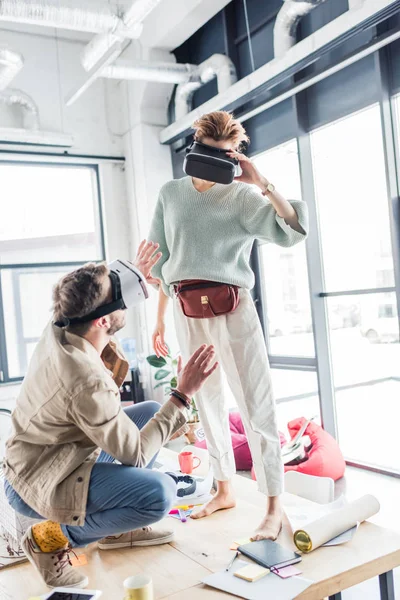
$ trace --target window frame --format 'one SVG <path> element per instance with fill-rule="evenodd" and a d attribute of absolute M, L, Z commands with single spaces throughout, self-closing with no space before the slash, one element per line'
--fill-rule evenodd
<path fill-rule="evenodd" d="M 100 258 L 89 257 L 82 261 L 70 261 L 27 263 L 0 263 L 0 387 L 4 385 L 21 383 L 25 376 L 13 377 L 9 377 L 9 366 L 7 352 L 7 346 L 4 311 L 2 284 L 2 272 L 8 270 L 39 269 L 37 270 L 59 267 L 67 267 L 72 269 L 81 266 L 87 262 L 99 262 L 106 259 L 106 255 L 103 206 L 100 181 L 99 164 L 95 163 L 79 162 L 67 160 L 63 161 L 61 155 L 58 159 L 46 161 L 36 160 L 34 155 L 31 159 L 24 158 L 18 159 L 0 158 L 0 165 L 7 164 L 12 164 L 20 166 L 41 166 L 61 168 L 75 168 L 88 169 L 92 171 L 94 184 L 93 191 L 96 195 L 95 203 L 96 209 L 95 220 L 96 218 L 96 233 L 99 237 L 100 253 Z"/>

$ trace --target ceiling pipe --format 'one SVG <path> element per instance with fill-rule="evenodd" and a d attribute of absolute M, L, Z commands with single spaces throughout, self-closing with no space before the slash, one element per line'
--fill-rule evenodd
<path fill-rule="evenodd" d="M 24 63 L 24 60 L 21 54 L 7 48 L 0 48 L 0 91 L 6 89 L 22 68 Z"/>
<path fill-rule="evenodd" d="M 214 54 L 194 69 L 188 82 L 179 84 L 177 87 L 175 95 L 175 118 L 176 120 L 191 112 L 192 100 L 195 91 L 216 77 L 217 78 L 218 94 L 224 92 L 237 81 L 237 76 L 235 66 L 228 56 L 221 54 Z"/>
<path fill-rule="evenodd" d="M 127 61 L 117 61 L 116 63 L 103 69 L 101 76 L 107 78 L 125 80 L 136 80 L 160 82 L 165 83 L 178 84 L 188 82 L 197 68 L 197 66 L 188 64 L 164 63 L 139 62 L 131 63 Z"/>
<path fill-rule="evenodd" d="M 79 2 L 75 0 L 64 5 L 60 3 L 55 4 L 45 0 L 38 1 L 26 0 L 0 0 L 0 21 L 4 21 L 66 29 L 76 31 L 82 31 L 94 33 L 117 33 L 126 38 L 131 38 L 130 25 L 136 15 L 146 14 L 147 7 L 158 0 L 137 0 L 138 7 L 133 11 L 133 5 L 122 18 L 118 13 L 113 11 L 108 3 L 98 2 Z M 134 30 L 131 35 L 137 36 Z"/>
<path fill-rule="evenodd" d="M 30 96 L 20 90 L 12 89 L 2 90 L 0 94 L 0 102 L 10 106 L 20 105 L 23 110 L 23 125 L 25 130 L 39 130 L 39 113 L 37 105 Z"/>
<path fill-rule="evenodd" d="M 111 49 L 118 44 L 122 44 L 126 37 L 122 28 L 117 26 L 117 28 L 108 30 L 95 36 L 88 45 L 84 47 L 81 53 L 81 62 L 85 70 L 90 71 L 96 64 L 100 62 L 105 54 Z M 148 15 L 154 10 L 161 0 L 135 0 L 131 5 L 121 16 L 120 19 L 125 29 L 129 31 L 129 39 L 138 39 L 142 33 L 143 27 L 143 22 Z"/>
<path fill-rule="evenodd" d="M 299 21 L 306 15 L 310 13 L 314 8 L 327 0 L 284 0 L 283 5 L 276 18 L 273 35 L 274 41 L 274 58 L 280 58 L 292 47 L 296 44 L 296 32 Z"/>

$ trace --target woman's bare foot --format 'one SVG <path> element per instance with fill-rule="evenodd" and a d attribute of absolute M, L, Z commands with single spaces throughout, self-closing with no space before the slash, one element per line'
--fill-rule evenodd
<path fill-rule="evenodd" d="M 282 509 L 280 504 L 279 497 L 270 497 L 268 503 L 266 515 L 251 538 L 252 541 L 258 541 L 264 539 L 276 540 L 282 528 Z"/>
<path fill-rule="evenodd" d="M 225 482 L 218 482 L 217 491 L 213 498 L 197 511 L 191 515 L 191 519 L 200 519 L 209 516 L 215 512 L 221 510 L 232 508 L 236 506 L 235 498 L 229 482 L 223 481 Z"/>

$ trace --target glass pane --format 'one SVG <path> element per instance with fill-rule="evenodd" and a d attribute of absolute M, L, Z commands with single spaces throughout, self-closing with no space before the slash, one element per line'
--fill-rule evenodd
<path fill-rule="evenodd" d="M 400 403 L 400 358 L 399 327 L 395 293 L 379 293 L 356 296 L 328 298 L 328 311 L 339 439 L 342 450 L 347 458 L 393 470 L 400 470 L 397 443 L 398 434 L 397 425 Z M 339 314 L 342 325 L 337 326 Z"/>
<path fill-rule="evenodd" d="M 331 124 L 311 134 L 315 186 L 319 212 L 326 290 L 334 291 L 393 286 L 394 282 L 392 251 L 390 236 L 387 193 L 381 124 L 378 105 Z"/>
<path fill-rule="evenodd" d="M 10 379 L 24 376 L 35 346 L 51 316 L 52 291 L 54 284 L 70 269 L 59 267 L 52 268 L 3 270 L 1 274 L 1 281 L 3 296 L 3 304 L 9 373 Z"/>
<path fill-rule="evenodd" d="M 45 166 L 36 164 L 12 164 L 0 163 L 0 212 L 2 216 L 0 223 L 0 263 L 5 264 L 85 261 L 102 257 L 98 208 L 96 173 L 93 168 L 52 165 Z"/>
<path fill-rule="evenodd" d="M 291 248 L 282 248 L 276 245 L 264 245 L 260 246 L 261 261 L 265 288 L 270 342 L 270 353 L 276 355 L 314 356 L 314 349 L 305 244 L 303 243 Z M 289 199 L 301 199 L 301 189 L 296 140 L 294 140 L 271 150 L 254 159 L 257 167 L 272 181 L 283 195 Z"/>
<path fill-rule="evenodd" d="M 318 388 L 318 384 L 316 372 L 284 369 L 271 368 L 271 373 L 274 392 L 277 404 L 277 414 L 279 430 L 289 439 L 287 427 L 288 422 L 299 417 L 311 418 L 316 417 L 315 422 L 320 423 L 320 412 Z"/>

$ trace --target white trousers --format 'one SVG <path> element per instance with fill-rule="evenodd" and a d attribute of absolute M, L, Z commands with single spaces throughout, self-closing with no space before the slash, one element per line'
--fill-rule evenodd
<path fill-rule="evenodd" d="M 249 443 L 258 484 L 259 490 L 270 497 L 281 494 L 283 490 L 283 469 L 275 406 L 271 383 L 269 364 L 261 326 L 250 292 L 242 289 L 240 293 L 240 302 L 236 311 L 230 314 L 210 319 L 189 319 L 183 314 L 178 300 L 174 295 L 174 313 L 177 336 L 183 358 L 185 362 L 199 346 L 205 343 L 214 345 L 220 366 L 206 382 L 195 398 L 199 413 L 201 423 L 204 429 L 211 461 L 216 479 L 220 481 L 229 480 L 236 471 L 229 426 L 229 411 L 224 398 L 222 373 L 219 369 L 223 369 L 241 415 Z"/>

